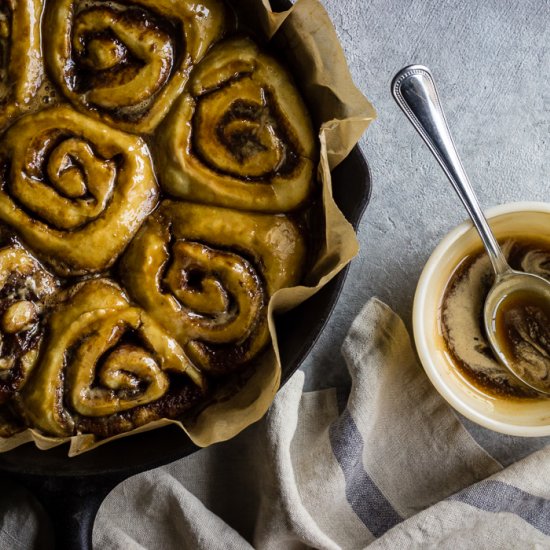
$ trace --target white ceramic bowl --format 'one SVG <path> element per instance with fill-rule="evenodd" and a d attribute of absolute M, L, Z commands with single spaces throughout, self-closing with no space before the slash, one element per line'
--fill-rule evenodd
<path fill-rule="evenodd" d="M 447 234 L 434 251 L 425 266 L 418 283 L 413 306 L 413 323 L 414 339 L 421 362 L 430 380 L 442 396 L 458 411 L 471 420 L 487 428 L 506 434 L 524 436 L 550 436 L 550 399 L 532 399 L 514 400 L 491 397 L 468 382 L 453 365 L 448 355 L 440 328 L 440 306 L 445 287 L 458 263 L 468 254 L 481 246 L 480 238 L 470 222 L 465 222 Z M 487 210 L 486 215 L 493 230 L 497 237 L 526 235 L 547 236 L 550 243 L 550 204 L 535 202 L 522 202 L 503 205 Z"/>

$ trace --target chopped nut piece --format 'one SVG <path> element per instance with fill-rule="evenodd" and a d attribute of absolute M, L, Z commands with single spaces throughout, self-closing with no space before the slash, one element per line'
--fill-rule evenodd
<path fill-rule="evenodd" d="M 9 370 L 13 366 L 14 360 L 13 358 L 0 358 L 0 371 Z"/>
<path fill-rule="evenodd" d="M 36 319 L 37 311 L 35 304 L 29 301 L 19 301 L 8 307 L 2 318 L 2 329 L 8 333 L 15 333 L 26 329 Z"/>

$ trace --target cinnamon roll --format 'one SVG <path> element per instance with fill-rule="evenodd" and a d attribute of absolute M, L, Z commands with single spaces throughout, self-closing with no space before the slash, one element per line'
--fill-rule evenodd
<path fill-rule="evenodd" d="M 105 279 L 96 279 L 82 283 L 71 289 L 50 317 L 48 335 L 40 361 L 20 395 L 26 422 L 47 434 L 65 436 L 81 433 L 90 433 L 106 437 L 129 430 L 159 418 L 173 418 L 180 415 L 203 397 L 205 385 L 200 373 L 189 361 L 178 344 L 170 337 L 141 309 L 130 305 L 120 288 L 114 283 Z"/>
<path fill-rule="evenodd" d="M 186 84 L 192 66 L 202 58 L 210 45 L 222 35 L 225 17 L 224 5 L 218 0 L 83 0 L 52 0 L 47 3 L 44 26 L 48 30 L 49 38 L 45 45 L 45 56 L 50 75 L 68 99 L 79 109 L 90 112 L 127 131 L 146 133 L 152 132 Z"/>
<path fill-rule="evenodd" d="M 14 244 L 0 248 L 0 404 L 6 403 L 23 386 L 36 363 L 44 332 L 43 320 L 50 301 L 58 286 L 57 280 L 26 251 L 18 245 Z"/>
<path fill-rule="evenodd" d="M 9 118 L 23 109 L 30 103 L 40 86 L 43 78 L 43 70 L 40 28 L 40 23 L 43 4 L 42 0 L 3 0 L 0 4 L 0 129 Z"/>
<path fill-rule="evenodd" d="M 297 284 L 302 274 L 305 254 L 304 240 L 295 224 L 286 217 L 238 212 L 216 207 L 180 202 L 165 201 L 157 213 L 146 222 L 123 256 L 121 270 L 122 278 L 131 297 L 138 303 L 180 343 L 191 360 L 200 368 L 214 374 L 223 374 L 237 369 L 255 357 L 269 342 L 267 311 L 269 298 L 279 289 Z"/>
<path fill-rule="evenodd" d="M 188 87 L 165 120 L 156 140 L 160 182 L 164 189 L 173 196 L 209 204 L 248 210 L 271 212 L 284 212 L 296 208 L 306 200 L 312 190 L 316 146 L 311 122 L 305 106 L 287 71 L 271 57 L 263 52 L 248 38 L 233 38 L 215 46 L 193 72 Z"/>
<path fill-rule="evenodd" d="M 59 106 L 20 118 L 5 134 L 0 145 L 0 220 L 11 226 L 30 247 L 60 275 L 76 275 L 105 270 L 113 263 L 157 203 L 158 191 L 147 146 L 140 138 L 113 129 L 64 106 Z"/>

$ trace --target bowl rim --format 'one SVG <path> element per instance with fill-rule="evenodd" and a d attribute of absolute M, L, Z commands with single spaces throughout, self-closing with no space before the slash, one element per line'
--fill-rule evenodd
<path fill-rule="evenodd" d="M 443 237 L 430 256 L 423 269 L 419 278 L 414 296 L 412 318 L 413 334 L 416 350 L 423 368 L 431 382 L 443 398 L 457 411 L 470 420 L 481 426 L 503 434 L 526 437 L 538 437 L 550 435 L 550 420 L 547 425 L 537 426 L 529 426 L 514 424 L 493 418 L 489 415 L 482 413 L 466 403 L 449 387 L 441 373 L 441 369 L 431 354 L 426 338 L 423 322 L 426 301 L 429 293 L 429 284 L 445 254 L 466 233 L 473 228 L 472 222 L 467 220 L 451 230 Z M 485 212 L 485 216 L 489 219 L 508 214 L 524 212 L 538 212 L 550 215 L 550 203 L 539 201 L 521 201 L 502 204 L 489 208 Z"/>

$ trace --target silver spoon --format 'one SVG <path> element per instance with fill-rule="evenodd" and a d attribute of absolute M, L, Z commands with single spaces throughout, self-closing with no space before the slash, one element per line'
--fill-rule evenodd
<path fill-rule="evenodd" d="M 411 65 L 398 72 L 392 82 L 391 89 L 393 97 L 418 132 L 437 160 L 462 201 L 478 232 L 489 257 L 496 276 L 484 305 L 484 328 L 492 349 L 503 365 L 519 380 L 531 388 L 543 394 L 550 394 L 550 370 L 539 362 L 520 361 L 513 350 L 499 336 L 499 327 L 506 302 L 516 296 L 530 296 L 531 304 L 547 304 L 546 310 L 550 310 L 550 283 L 540 276 L 516 271 L 509 266 L 495 237 L 488 224 L 462 165 L 449 130 L 432 75 L 427 67 L 419 65 Z M 549 350 L 541 347 L 531 340 L 530 345 L 534 346 L 545 362 L 550 363 Z"/>

